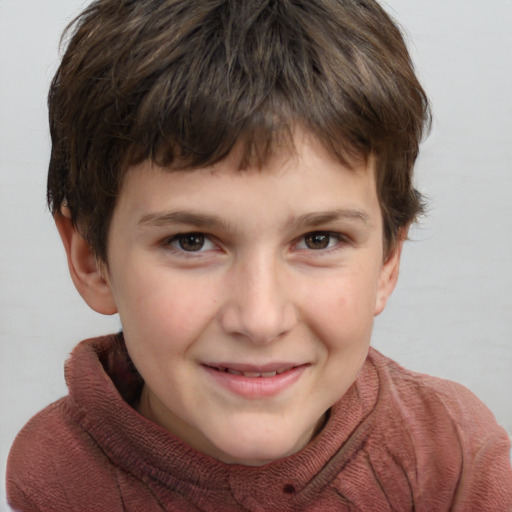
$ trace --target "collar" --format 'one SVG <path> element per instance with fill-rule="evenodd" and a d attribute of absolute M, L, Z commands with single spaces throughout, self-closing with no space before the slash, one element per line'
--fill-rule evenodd
<path fill-rule="evenodd" d="M 302 506 L 315 501 L 327 485 L 334 480 L 354 454 L 363 446 L 374 425 L 379 401 L 379 377 L 371 357 L 372 349 L 355 382 L 343 397 L 331 409 L 329 420 L 321 432 L 300 452 L 263 466 L 255 467 L 226 464 L 194 450 L 166 430 L 140 415 L 131 405 L 137 398 L 142 382 L 127 353 L 122 333 L 83 341 L 76 347 L 66 365 L 66 379 L 70 393 L 68 399 L 70 413 L 91 436 L 115 465 L 139 479 L 172 489 L 179 489 L 180 493 L 190 496 L 195 502 L 217 500 L 229 493 L 239 504 L 254 510 L 263 503 L 272 503 L 276 510 Z"/>

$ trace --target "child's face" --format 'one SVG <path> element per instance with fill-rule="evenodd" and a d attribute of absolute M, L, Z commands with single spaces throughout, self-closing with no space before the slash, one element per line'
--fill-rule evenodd
<path fill-rule="evenodd" d="M 165 172 L 146 163 L 129 170 L 114 213 L 108 239 L 108 284 L 120 315 L 128 350 L 145 383 L 139 410 L 198 450 L 229 463 L 262 464 L 296 452 L 309 442 L 324 414 L 351 386 L 366 357 L 374 316 L 381 311 L 394 286 L 400 251 L 396 250 L 383 262 L 383 229 L 373 170 L 361 164 L 353 171 L 339 164 L 315 141 L 303 134 L 296 141 L 299 154 L 275 156 L 263 170 L 238 171 L 233 157 L 205 170 Z"/>

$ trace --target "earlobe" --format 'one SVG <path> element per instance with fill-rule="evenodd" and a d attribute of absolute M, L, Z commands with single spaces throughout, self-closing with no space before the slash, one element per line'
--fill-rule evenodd
<path fill-rule="evenodd" d="M 397 283 L 398 279 L 402 249 L 406 235 L 400 233 L 396 245 L 387 257 L 381 268 L 375 305 L 374 316 L 380 315 L 385 308 L 388 299 L 392 293 Z"/>
<path fill-rule="evenodd" d="M 69 208 L 63 206 L 60 212 L 55 214 L 54 219 L 66 252 L 69 270 L 73 283 L 84 300 L 93 310 L 106 315 L 116 314 L 117 309 L 108 279 L 104 275 L 105 269 L 101 266 L 88 242 L 84 238 L 72 221 Z"/>

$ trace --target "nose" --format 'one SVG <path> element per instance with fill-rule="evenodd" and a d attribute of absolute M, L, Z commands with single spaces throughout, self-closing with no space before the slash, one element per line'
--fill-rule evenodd
<path fill-rule="evenodd" d="M 231 277 L 228 281 L 227 299 L 220 313 L 220 321 L 224 332 L 247 339 L 256 344 L 267 344 L 289 333 L 297 325 L 298 317 L 296 308 L 291 297 L 290 288 L 286 271 L 280 263 L 273 258 L 261 255 L 231 269 Z"/>

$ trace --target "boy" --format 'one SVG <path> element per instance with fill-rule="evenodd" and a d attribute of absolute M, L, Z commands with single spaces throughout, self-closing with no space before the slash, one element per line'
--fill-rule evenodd
<path fill-rule="evenodd" d="M 458 385 L 406 371 L 369 347 L 373 318 L 382 311 L 397 281 L 401 248 L 411 222 L 422 210 L 421 198 L 412 185 L 412 169 L 429 112 L 427 100 L 415 76 L 399 30 L 375 2 L 330 0 L 292 1 L 99 0 L 81 15 L 49 94 L 52 146 L 47 196 L 66 250 L 72 280 L 87 304 L 103 315 L 119 312 L 124 332 L 80 343 L 65 368 L 70 394 L 36 416 L 17 437 L 8 462 L 8 492 L 12 506 L 21 510 L 365 510 L 491 511 L 512 509 L 512 483 L 508 439 L 484 405 Z"/>

